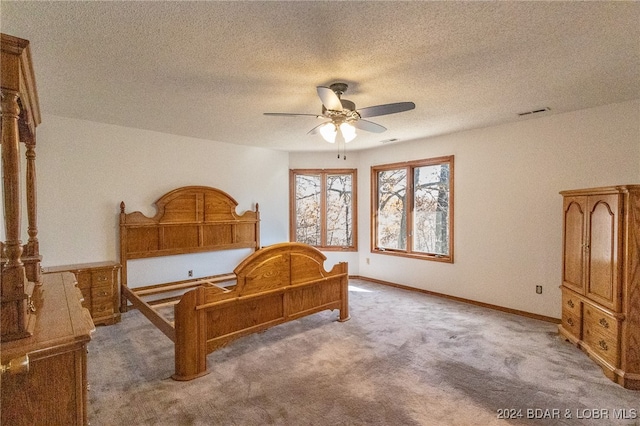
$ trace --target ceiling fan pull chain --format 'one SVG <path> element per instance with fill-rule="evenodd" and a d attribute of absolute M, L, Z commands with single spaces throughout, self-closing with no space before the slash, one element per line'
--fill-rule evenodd
<path fill-rule="evenodd" d="M 340 151 L 342 147 L 342 156 L 343 160 L 346 160 L 346 143 L 343 141 L 339 139 L 337 144 L 338 152 L 337 157 L 339 160 L 341 156 Z"/>

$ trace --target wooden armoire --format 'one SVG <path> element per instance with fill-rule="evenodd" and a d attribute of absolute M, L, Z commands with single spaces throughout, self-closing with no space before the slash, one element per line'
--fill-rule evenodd
<path fill-rule="evenodd" d="M 29 46 L 29 41 L 1 33 L 1 144 L 2 200 L 6 241 L 0 242 L 0 356 L 1 360 L 0 381 L 0 425 L 78 425 L 87 424 L 86 397 L 87 388 L 86 367 L 86 347 L 94 327 L 89 313 L 81 304 L 81 296 L 73 273 L 41 274 L 36 210 L 35 131 L 40 121 L 37 93 Z M 22 220 L 24 214 L 27 218 L 28 242 L 22 243 Z M 21 174 L 21 166 L 26 162 L 26 175 Z M 24 198 L 26 209 L 21 205 Z M 24 145 L 24 158 L 21 150 Z"/>
<path fill-rule="evenodd" d="M 640 390 L 640 185 L 618 186 L 566 191 L 560 192 L 564 199 L 562 285 L 562 319 L 559 329 L 560 334 L 586 352 L 603 370 L 606 376 L 626 388 Z"/>

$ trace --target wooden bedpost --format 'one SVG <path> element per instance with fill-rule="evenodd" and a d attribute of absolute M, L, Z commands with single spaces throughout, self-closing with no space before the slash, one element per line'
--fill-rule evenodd
<path fill-rule="evenodd" d="M 186 381 L 194 379 L 209 373 L 206 363 L 207 349 L 207 326 L 206 309 L 197 310 L 198 305 L 204 304 L 205 292 L 204 287 L 199 287 L 184 294 L 179 302 L 175 307 L 175 372 L 172 376 L 173 380 Z"/>
<path fill-rule="evenodd" d="M 260 220 L 259 205 L 260 204 L 256 203 L 255 213 L 256 213 L 255 235 L 255 239 L 256 243 L 255 250 L 259 250 L 261 248 L 260 245 Z"/>
<path fill-rule="evenodd" d="M 120 204 L 119 229 L 120 235 L 119 239 L 120 243 L 120 253 L 121 275 L 121 289 L 127 286 L 127 258 L 126 249 L 127 251 L 126 242 L 126 234 L 127 230 L 125 225 L 126 223 L 125 204 L 123 200 Z M 127 312 L 127 298 L 124 291 L 121 290 L 121 301 L 120 312 L 123 313 Z"/>
<path fill-rule="evenodd" d="M 341 299 L 340 314 L 339 321 L 342 322 L 346 321 L 350 319 L 348 298 L 348 263 L 342 262 L 338 264 L 340 273 L 344 273 L 344 275 L 341 279 Z"/>

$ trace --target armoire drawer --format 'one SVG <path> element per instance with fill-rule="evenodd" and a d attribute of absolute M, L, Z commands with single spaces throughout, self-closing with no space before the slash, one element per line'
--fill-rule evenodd
<path fill-rule="evenodd" d="M 562 297 L 562 325 L 564 329 L 572 334 L 576 339 L 581 339 L 582 335 L 582 301 L 577 297 L 563 288 Z"/>
<path fill-rule="evenodd" d="M 583 340 L 587 346 L 612 365 L 617 365 L 618 361 L 618 340 L 618 321 L 615 317 L 604 312 L 585 303 L 583 309 Z"/>
<path fill-rule="evenodd" d="M 618 324 L 618 320 L 612 315 L 600 309 L 594 307 L 587 303 L 585 303 L 583 309 L 583 315 L 585 327 L 603 335 L 617 340 L 619 327 Z"/>

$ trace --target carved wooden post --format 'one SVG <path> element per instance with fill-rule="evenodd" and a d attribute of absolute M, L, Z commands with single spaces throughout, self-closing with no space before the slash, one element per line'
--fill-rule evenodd
<path fill-rule="evenodd" d="M 127 252 L 128 248 L 126 244 L 127 238 L 126 216 L 125 209 L 125 204 L 123 200 L 120 204 L 119 226 L 120 238 L 120 253 L 121 275 L 121 288 L 126 288 L 128 285 L 127 276 L 128 278 L 127 267 Z M 121 291 L 121 301 L 120 312 L 124 313 L 128 311 L 128 300 L 124 291 Z"/>
<path fill-rule="evenodd" d="M 3 89 L 1 93 L 2 119 L 2 151 L 1 155 L 3 175 L 3 194 L 6 240 L 4 244 L 4 250 L 7 261 L 2 270 L 2 285 L 1 292 L 3 304 L 0 316 L 2 329 L 1 336 L 17 336 L 23 334 L 27 326 L 27 301 L 24 287 L 26 279 L 24 265 L 21 260 L 23 248 L 20 238 L 20 226 L 21 220 L 19 138 L 18 122 L 20 111 L 18 102 L 19 96 L 17 92 Z"/>
<path fill-rule="evenodd" d="M 346 321 L 350 319 L 348 298 L 349 300 L 348 279 L 348 263 L 344 262 L 339 263 L 340 272 L 345 275 L 341 278 L 341 293 L 340 314 L 339 321 L 342 322 Z"/>
<path fill-rule="evenodd" d="M 40 260 L 37 221 L 37 201 L 36 170 L 35 161 L 36 157 L 35 148 L 35 143 L 33 140 L 25 141 L 26 151 L 26 195 L 28 222 L 28 233 L 29 237 L 28 242 L 25 246 L 25 254 L 28 258 L 28 264 L 25 260 L 27 279 L 37 283 L 41 283 L 41 275 Z"/>
<path fill-rule="evenodd" d="M 4 34 L 0 34 L 1 69 L 0 73 L 1 103 L 1 156 L 4 222 L 6 238 L 2 245 L 3 250 L 0 268 L 0 341 L 18 340 L 32 334 L 35 323 L 33 292 L 34 288 L 33 282 L 27 282 L 30 275 L 24 261 L 26 258 L 30 267 L 37 265 L 38 275 L 40 256 L 28 260 L 21 240 L 21 222 L 22 200 L 20 168 L 20 141 L 35 146 L 35 130 L 40 121 L 40 116 L 37 93 L 30 54 L 29 41 Z M 33 188 L 27 190 L 29 222 L 29 233 L 35 238 L 35 172 L 33 148 L 30 156 L 30 175 L 27 179 L 27 185 Z M 26 246 L 37 254 L 37 239 Z"/>
<path fill-rule="evenodd" d="M 199 287 L 184 294 L 179 303 L 174 307 L 175 317 L 175 372 L 172 376 L 173 380 L 184 381 L 191 380 L 210 373 L 207 369 L 207 344 L 206 311 L 197 309 L 199 305 L 203 305 L 205 301 L 205 287 Z"/>

